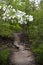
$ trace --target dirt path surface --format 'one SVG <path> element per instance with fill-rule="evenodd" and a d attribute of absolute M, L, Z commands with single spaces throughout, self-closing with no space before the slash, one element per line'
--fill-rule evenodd
<path fill-rule="evenodd" d="M 14 43 L 14 46 L 15 44 L 18 48 L 19 46 L 19 50 L 12 53 L 11 58 L 10 57 L 12 65 L 35 65 L 35 60 L 34 56 L 32 52 L 28 50 L 25 50 L 25 46 L 24 46 L 19 43 L 17 42 L 19 42 L 18 37 L 16 34 L 16 39 Z"/>

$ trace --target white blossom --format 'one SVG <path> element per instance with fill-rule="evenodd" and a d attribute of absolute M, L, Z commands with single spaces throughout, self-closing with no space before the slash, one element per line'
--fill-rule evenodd
<path fill-rule="evenodd" d="M 7 17 L 9 17 L 9 14 L 7 14 Z"/>
<path fill-rule="evenodd" d="M 26 13 L 19 10 L 18 9 L 16 15 L 20 17 L 24 16 Z"/>
<path fill-rule="evenodd" d="M 26 19 L 30 21 L 31 23 L 33 20 L 33 16 L 31 15 L 26 15 L 26 13 L 19 10 L 16 11 L 12 6 L 13 5 L 8 5 L 10 6 L 3 6 L 3 11 L 6 11 L 2 14 L 3 16 L 2 20 L 3 18 L 3 20 L 8 19 L 6 20 L 13 19 L 16 17 L 17 17 L 18 21 L 18 23 L 23 24 L 23 23 L 27 24 L 27 23 Z M 11 12 L 15 13 L 13 15 Z M 13 24 L 13 20 L 11 20 L 12 22 Z M 12 15 L 9 14 L 11 13 L 12 14 Z M 1 5 L 0 8 L 1 10 Z"/>
<path fill-rule="evenodd" d="M 5 5 L 3 8 L 3 11 L 7 10 L 6 9 Z"/>
<path fill-rule="evenodd" d="M 8 8 L 12 8 L 12 5 L 9 5 Z"/>
<path fill-rule="evenodd" d="M 17 10 L 13 9 L 12 8 L 13 12 L 17 12 L 15 11 Z"/>
<path fill-rule="evenodd" d="M 32 22 L 33 20 L 33 16 L 31 14 L 29 17 L 29 21 Z"/>
<path fill-rule="evenodd" d="M 5 20 L 6 18 L 6 16 L 5 16 L 1 19 Z"/>
<path fill-rule="evenodd" d="M 23 24 L 23 22 L 22 21 L 18 21 L 18 23 Z"/>
<path fill-rule="evenodd" d="M 11 19 L 13 17 L 11 16 L 7 19 Z"/>
<path fill-rule="evenodd" d="M 9 9 L 6 9 L 5 13 L 7 14 L 11 11 Z"/>
<path fill-rule="evenodd" d="M 0 6 L 0 10 L 2 7 L 3 6 Z"/>
<path fill-rule="evenodd" d="M 27 21 L 24 21 L 25 24 L 27 24 Z"/>

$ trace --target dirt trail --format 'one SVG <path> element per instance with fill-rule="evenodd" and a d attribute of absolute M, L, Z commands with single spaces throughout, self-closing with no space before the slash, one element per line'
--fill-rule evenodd
<path fill-rule="evenodd" d="M 12 65 L 35 65 L 35 60 L 34 56 L 32 52 L 28 50 L 25 50 L 25 46 L 22 45 L 18 42 L 20 42 L 19 39 L 18 35 L 15 35 L 15 39 L 14 46 L 15 44 L 18 48 L 19 46 L 19 51 L 13 52 L 11 56 L 11 61 Z"/>

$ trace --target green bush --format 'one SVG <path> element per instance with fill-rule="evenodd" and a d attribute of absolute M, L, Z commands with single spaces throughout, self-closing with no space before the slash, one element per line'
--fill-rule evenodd
<path fill-rule="evenodd" d="M 33 44 L 32 49 L 35 54 L 37 64 L 42 65 L 43 65 L 43 43 L 41 43 L 41 45 L 40 43 L 38 47 L 35 47 L 37 44 L 35 44 L 35 46 Z"/>
<path fill-rule="evenodd" d="M 6 65 L 7 64 L 7 60 L 10 53 L 10 50 L 8 49 L 4 49 L 6 50 L 1 50 L 0 53 L 0 64 L 2 65 Z"/>
<path fill-rule="evenodd" d="M 11 27 L 9 23 L 3 23 L 1 24 L 0 25 L 0 35 L 5 36 L 6 36 L 10 37 L 12 34 L 12 30 L 9 28 Z"/>
<path fill-rule="evenodd" d="M 9 23 L 3 22 L 5 23 L 0 23 L 0 35 L 3 36 L 12 37 L 14 32 L 20 32 L 22 29 L 18 24 L 14 25 L 12 23 L 12 25 Z"/>

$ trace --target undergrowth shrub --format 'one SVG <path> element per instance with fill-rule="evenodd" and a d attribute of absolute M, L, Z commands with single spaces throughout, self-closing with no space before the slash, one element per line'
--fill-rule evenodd
<path fill-rule="evenodd" d="M 3 65 L 7 65 L 7 60 L 10 53 L 10 50 L 8 49 L 4 49 L 6 50 L 1 50 L 0 53 L 0 64 Z"/>
<path fill-rule="evenodd" d="M 41 65 L 43 65 L 43 43 L 37 44 L 39 43 L 36 43 L 32 45 L 32 51 L 34 52 L 36 60 L 36 64 Z M 37 45 L 38 45 L 38 46 L 37 47 Z"/>

